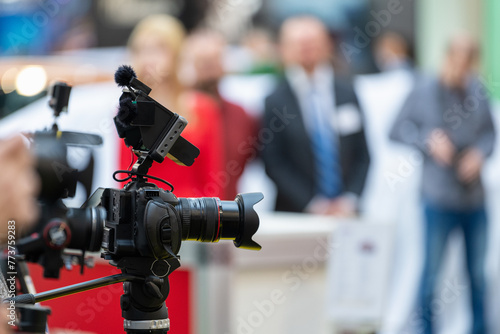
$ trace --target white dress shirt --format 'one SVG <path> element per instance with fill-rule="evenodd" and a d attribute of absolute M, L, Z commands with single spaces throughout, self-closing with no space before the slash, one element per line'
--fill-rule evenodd
<path fill-rule="evenodd" d="M 326 114 L 322 119 L 327 119 L 334 130 L 335 118 L 335 104 L 334 81 L 334 72 L 331 65 L 325 63 L 316 67 L 311 75 L 308 75 L 302 67 L 298 66 L 290 66 L 285 71 L 286 77 L 291 87 L 297 98 L 307 133 L 311 135 L 314 130 L 314 125 L 311 119 L 313 117 L 310 105 L 310 94 L 312 89 L 315 89 L 315 96 L 319 99 L 318 103 L 322 105 L 321 111 Z"/>

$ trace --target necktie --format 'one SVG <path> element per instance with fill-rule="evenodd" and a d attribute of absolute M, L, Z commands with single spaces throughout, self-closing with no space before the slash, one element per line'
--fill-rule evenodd
<path fill-rule="evenodd" d="M 318 194 L 328 198 L 333 198 L 339 195 L 342 190 L 341 169 L 339 163 L 337 141 L 331 127 L 330 122 L 323 108 L 319 94 L 313 87 L 310 92 L 310 103 L 313 127 L 311 135 L 311 139 L 314 155 L 315 162 L 316 184 Z"/>

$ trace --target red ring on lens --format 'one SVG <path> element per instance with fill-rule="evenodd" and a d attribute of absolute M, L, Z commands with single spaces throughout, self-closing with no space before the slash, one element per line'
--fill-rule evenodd
<path fill-rule="evenodd" d="M 222 208 L 222 204 L 219 198 L 215 198 L 218 208 L 218 217 L 217 228 L 217 232 L 216 237 L 214 241 L 218 241 L 220 240 L 221 224 L 221 217 L 223 213 Z"/>
<path fill-rule="evenodd" d="M 58 250 L 65 248 L 70 243 L 72 235 L 69 226 L 63 221 L 58 219 L 54 219 L 47 224 L 43 231 L 43 235 L 45 242 L 49 247 L 53 249 Z M 59 229 L 65 235 L 65 239 L 62 243 L 58 244 L 54 243 L 49 234 L 49 231 L 53 228 Z"/>

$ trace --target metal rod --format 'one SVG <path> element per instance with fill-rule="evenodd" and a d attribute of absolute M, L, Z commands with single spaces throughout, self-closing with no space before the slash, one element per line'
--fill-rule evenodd
<path fill-rule="evenodd" d="M 47 291 L 34 294 L 24 294 L 12 298 L 16 303 L 27 304 L 33 304 L 69 295 L 93 289 L 121 282 L 137 280 L 144 280 L 144 278 L 129 274 L 117 274 L 110 276 L 104 277 L 76 284 Z M 9 301 L 10 299 L 5 300 Z"/>

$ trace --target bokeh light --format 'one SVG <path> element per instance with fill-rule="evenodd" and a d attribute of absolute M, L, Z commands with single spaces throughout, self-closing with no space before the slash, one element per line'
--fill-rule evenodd
<path fill-rule="evenodd" d="M 33 96 L 38 94 L 44 90 L 46 86 L 47 82 L 47 75 L 45 69 L 41 66 L 27 66 L 20 71 L 17 76 L 15 84 L 16 89 L 19 94 L 25 96 Z"/>
<path fill-rule="evenodd" d="M 16 77 L 19 71 L 17 67 L 12 67 L 5 71 L 0 80 L 1 90 L 2 90 L 4 94 L 6 94 L 10 93 L 16 89 L 15 83 Z"/>

